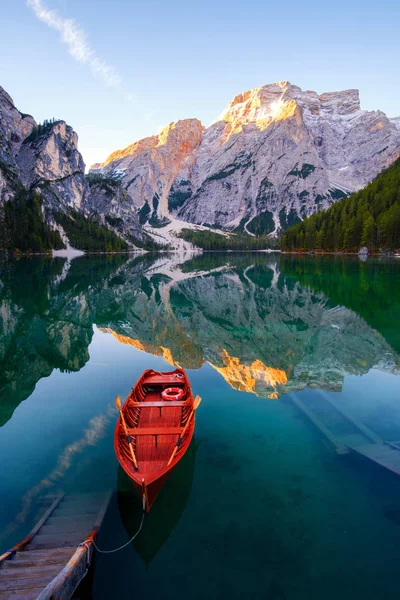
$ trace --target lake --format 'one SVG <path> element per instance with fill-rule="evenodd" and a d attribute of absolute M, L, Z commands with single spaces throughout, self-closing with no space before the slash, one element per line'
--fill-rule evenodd
<path fill-rule="evenodd" d="M 63 259 L 27 258 L 0 263 L 0 494 L 0 554 L 26 535 L 43 509 L 40 498 L 59 489 L 74 493 L 115 490 L 97 543 L 106 550 L 125 543 L 134 532 L 140 517 L 129 482 L 120 470 L 113 448 L 113 434 L 117 415 L 113 400 L 118 393 L 123 399 L 144 369 L 171 370 L 175 364 L 186 368 L 194 390 L 203 400 L 197 412 L 195 435 L 191 447 L 162 491 L 134 543 L 118 554 L 100 555 L 82 596 L 98 600 L 114 598 L 223 599 L 334 600 L 338 599 L 396 598 L 400 583 L 400 478 L 347 447 L 359 447 L 372 438 L 397 443 L 400 439 L 400 263 L 390 259 L 360 261 L 355 257 L 298 257 L 274 254 L 228 253 L 184 258 L 168 255 L 82 257 L 69 262 Z"/>

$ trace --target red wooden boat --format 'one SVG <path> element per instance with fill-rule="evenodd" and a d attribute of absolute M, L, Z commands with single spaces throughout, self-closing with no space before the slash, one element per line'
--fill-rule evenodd
<path fill-rule="evenodd" d="M 156 372 L 152 370 L 146 370 L 135 384 L 122 407 L 118 397 L 116 402 L 120 412 L 115 431 L 114 444 L 116 455 L 123 469 L 131 479 L 138 493 L 143 500 L 143 507 L 148 512 L 165 482 L 188 448 L 193 435 L 195 422 L 195 410 L 202 399 L 193 396 L 187 375 L 183 369 L 179 368 L 171 372 Z"/>

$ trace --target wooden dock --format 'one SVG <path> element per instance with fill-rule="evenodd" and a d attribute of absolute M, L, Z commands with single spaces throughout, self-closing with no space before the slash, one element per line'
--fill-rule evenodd
<path fill-rule="evenodd" d="M 68 600 L 72 595 L 89 568 L 94 554 L 94 544 L 78 545 L 86 540 L 91 540 L 96 537 L 106 511 L 111 493 L 103 494 L 58 495 L 50 500 L 50 505 L 40 520 L 24 540 L 0 556 L 0 600 Z"/>
<path fill-rule="evenodd" d="M 338 454 L 345 454 L 354 452 L 399 475 L 400 475 L 400 441 L 383 441 L 378 435 L 357 419 L 345 408 L 339 405 L 325 392 L 321 391 L 302 400 L 294 392 L 290 397 L 292 401 L 311 421 L 323 434 L 333 446 Z"/>

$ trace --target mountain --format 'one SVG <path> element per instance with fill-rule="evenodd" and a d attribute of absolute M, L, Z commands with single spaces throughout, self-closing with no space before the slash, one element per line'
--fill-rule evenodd
<path fill-rule="evenodd" d="M 389 120 L 393 123 L 394 123 L 398 130 L 399 128 L 400 130 L 400 117 L 394 117 Z"/>
<path fill-rule="evenodd" d="M 400 250 L 400 158 L 395 163 L 381 173 L 368 185 L 360 191 L 336 203 L 326 211 L 317 213 L 285 231 L 282 237 L 281 246 L 282 250 L 289 250 L 358 251 L 361 245 L 373 251 L 384 250 Z"/>
<path fill-rule="evenodd" d="M 142 222 L 149 220 L 151 224 L 156 224 L 159 219 L 164 220 L 168 215 L 168 193 L 175 179 L 183 167 L 192 161 L 194 152 L 201 142 L 204 128 L 198 119 L 187 119 L 168 124 L 159 135 L 146 138 L 129 146 L 123 150 L 112 153 L 104 163 L 91 166 L 91 172 L 113 177 L 121 180 L 123 187 L 133 200 L 133 205 L 141 209 L 141 218 Z"/>
<path fill-rule="evenodd" d="M 192 223 L 247 231 L 254 234 L 277 232 L 364 186 L 400 156 L 400 134 L 395 121 L 389 120 L 383 112 L 361 110 L 358 90 L 350 90 L 319 95 L 311 91 L 304 91 L 288 82 L 269 84 L 237 95 L 218 119 L 205 130 L 195 118 L 171 124 L 159 135 L 147 138 L 110 155 L 104 163 L 95 165 L 91 170 L 119 179 L 137 207 L 141 209 L 141 222 L 158 225 L 174 217 Z"/>
<path fill-rule="evenodd" d="M 15 106 L 11 97 L 0 86 L 0 216 L 2 225 L 1 246 L 11 250 L 17 247 L 21 249 L 46 250 L 55 245 L 50 230 L 60 231 L 61 236 L 56 243 L 69 245 L 70 234 L 76 239 L 85 238 L 84 248 L 89 249 L 125 249 L 137 239 L 144 240 L 137 212 L 130 208 L 131 218 L 126 220 L 123 233 L 114 227 L 96 207 L 107 206 L 107 214 L 112 218 L 114 207 L 124 203 L 124 193 L 117 182 L 112 182 L 112 187 L 95 183 L 91 186 L 85 176 L 85 164 L 78 148 L 78 137 L 71 127 L 61 120 L 50 120 L 38 125 L 32 116 L 21 113 Z M 15 227 L 27 221 L 27 229 L 16 236 Z M 44 219 L 46 228 L 40 224 L 40 230 L 32 231 L 32 224 Z M 27 248 L 23 245 L 27 239 Z"/>
<path fill-rule="evenodd" d="M 193 232 L 181 230 L 225 230 L 254 235 L 277 233 L 364 186 L 400 156 L 399 118 L 388 119 L 382 111 L 361 111 L 358 90 L 350 90 L 319 95 L 311 91 L 304 91 L 288 82 L 269 84 L 237 95 L 218 119 L 206 129 L 196 118 L 169 123 L 159 134 L 146 138 L 110 155 L 105 162 L 92 167 L 89 176 L 85 176 L 85 165 L 78 148 L 78 138 L 72 127 L 61 120 L 48 120 L 38 124 L 32 116 L 20 112 L 6 92 L 0 87 L 0 247 L 6 250 L 41 251 L 65 245 L 93 251 L 138 248 L 154 249 L 159 244 L 185 251 L 193 247 Z"/>
<path fill-rule="evenodd" d="M 0 203 L 13 197 L 18 181 L 26 188 L 34 187 L 39 190 L 47 207 L 53 210 L 66 207 L 80 208 L 86 192 L 86 187 L 84 173 L 85 167 L 82 157 L 77 148 L 78 136 L 64 121 L 49 121 L 39 126 L 32 117 L 17 110 L 10 96 L 0 87 Z"/>

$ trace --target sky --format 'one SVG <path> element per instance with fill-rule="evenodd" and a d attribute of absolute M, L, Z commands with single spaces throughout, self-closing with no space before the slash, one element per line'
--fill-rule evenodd
<path fill-rule="evenodd" d="M 362 109 L 383 110 L 389 116 L 400 116 L 400 43 L 399 39 L 400 5 L 399 0 L 337 0 L 333 2 L 310 0 L 297 1 L 211 0 L 192 1 L 182 0 L 1 0 L 0 39 L 0 85 L 10 94 L 19 110 L 33 115 L 38 122 L 51 117 L 64 119 L 79 135 L 79 148 L 87 165 L 103 160 L 113 151 L 124 147 L 136 140 L 157 133 L 169 122 L 196 116 L 207 126 L 217 117 L 236 94 L 265 84 L 284 80 L 319 93 L 352 88 L 359 88 Z"/>

